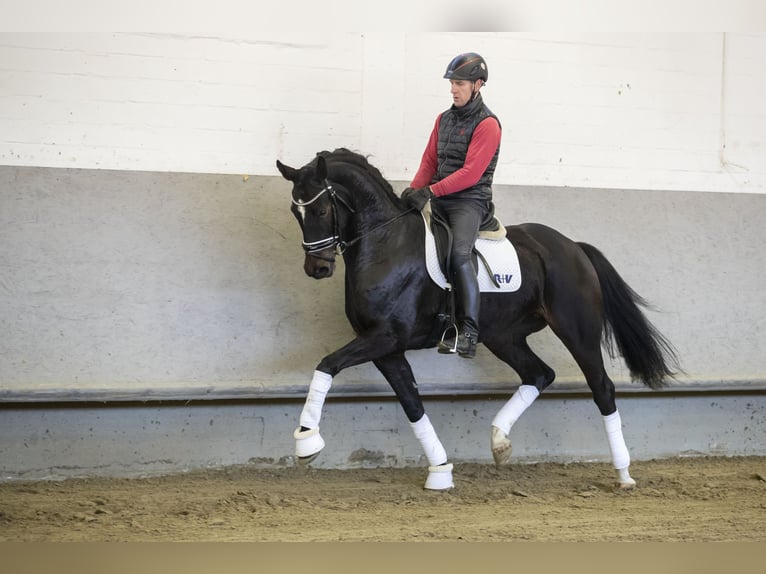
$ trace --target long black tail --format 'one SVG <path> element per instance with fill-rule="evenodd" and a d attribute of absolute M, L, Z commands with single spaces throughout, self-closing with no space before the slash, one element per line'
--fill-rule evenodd
<path fill-rule="evenodd" d="M 597 273 L 601 287 L 604 309 L 604 336 L 606 347 L 611 357 L 615 357 L 614 344 L 623 358 L 633 379 L 640 381 L 652 389 L 659 389 L 667 384 L 666 379 L 675 375 L 681 371 L 674 347 L 645 317 L 639 306 L 648 307 L 648 303 L 626 283 L 607 259 L 598 249 L 586 243 L 577 242 L 592 263 Z"/>

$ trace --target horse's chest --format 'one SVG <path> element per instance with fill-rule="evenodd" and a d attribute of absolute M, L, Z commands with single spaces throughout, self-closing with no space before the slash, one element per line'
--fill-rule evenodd
<path fill-rule="evenodd" d="M 346 304 L 358 309 L 366 314 L 375 314 L 384 307 L 388 306 L 388 302 L 395 296 L 396 289 L 394 284 L 389 281 L 376 280 L 371 276 L 366 277 L 360 275 L 346 282 Z"/>
<path fill-rule="evenodd" d="M 397 292 L 394 286 L 378 283 L 373 283 L 361 282 L 363 283 L 350 284 L 347 293 L 347 304 L 349 303 L 360 311 L 368 315 L 376 315 L 385 311 L 390 307 L 390 303 L 395 299 Z"/>

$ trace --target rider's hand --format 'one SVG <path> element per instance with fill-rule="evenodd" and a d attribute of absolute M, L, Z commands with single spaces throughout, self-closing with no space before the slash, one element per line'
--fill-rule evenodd
<path fill-rule="evenodd" d="M 428 201 L 434 197 L 434 195 L 429 186 L 416 189 L 409 187 L 404 190 L 401 195 L 401 199 L 405 202 L 406 205 L 419 211 L 421 211 Z"/>

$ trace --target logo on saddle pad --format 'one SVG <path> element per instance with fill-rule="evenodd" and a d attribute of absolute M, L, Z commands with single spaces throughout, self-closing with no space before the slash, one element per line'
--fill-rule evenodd
<path fill-rule="evenodd" d="M 481 292 L 493 292 L 497 293 L 517 291 L 521 285 L 521 272 L 516 250 L 503 233 L 501 237 L 489 239 L 480 234 L 476 242 L 476 249 L 481 255 L 478 261 L 478 279 Z M 449 283 L 442 270 L 438 258 L 436 242 L 431 229 L 428 214 L 424 214 L 426 264 L 430 278 L 443 289 L 449 288 Z"/>

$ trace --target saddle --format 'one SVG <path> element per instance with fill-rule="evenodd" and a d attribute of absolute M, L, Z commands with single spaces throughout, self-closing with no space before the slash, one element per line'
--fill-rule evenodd
<path fill-rule="evenodd" d="M 477 271 L 481 291 L 514 291 L 519 288 L 521 278 L 516 251 L 506 238 L 506 229 L 494 214 L 490 214 L 481 224 L 478 238 L 474 246 L 472 256 L 474 267 Z M 426 262 L 431 278 L 442 288 L 450 290 L 451 286 L 448 279 L 451 275 L 450 264 L 450 255 L 452 247 L 452 233 L 447 218 L 439 208 L 428 202 L 421 212 L 426 228 Z"/>

